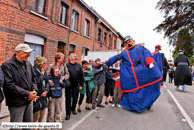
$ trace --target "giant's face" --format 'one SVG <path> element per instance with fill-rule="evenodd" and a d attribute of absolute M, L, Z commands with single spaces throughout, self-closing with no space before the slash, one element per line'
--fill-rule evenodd
<path fill-rule="evenodd" d="M 128 49 L 132 49 L 134 47 L 135 41 L 134 41 L 131 39 L 129 39 L 129 40 L 125 42 L 125 48 Z"/>

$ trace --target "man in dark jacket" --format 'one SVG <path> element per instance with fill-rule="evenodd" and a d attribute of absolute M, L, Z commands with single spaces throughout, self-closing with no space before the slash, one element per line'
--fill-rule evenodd
<path fill-rule="evenodd" d="M 38 96 L 36 96 L 37 92 L 37 85 L 35 79 L 36 77 L 33 71 L 32 65 L 28 62 L 28 58 L 30 55 L 31 51 L 34 51 L 26 44 L 20 44 L 16 46 L 15 51 L 16 52 L 12 57 L 12 58 L 6 61 L 2 64 L 2 68 L 4 75 L 4 84 L 3 89 L 5 96 L 6 102 L 6 106 L 7 104 L 10 114 L 10 122 L 32 122 L 33 116 L 33 106 L 32 102 L 37 100 Z"/>
<path fill-rule="evenodd" d="M 71 110 L 73 114 L 76 115 L 77 113 L 75 109 L 76 109 L 77 101 L 78 99 L 79 89 L 81 90 L 83 86 L 84 82 L 84 76 L 83 72 L 82 67 L 78 62 L 77 64 L 77 55 L 75 53 L 71 53 L 69 57 L 70 61 L 66 66 L 67 66 L 68 70 L 70 75 L 71 85 L 70 87 L 66 88 L 65 92 L 66 100 L 66 116 L 65 120 L 69 120 L 70 118 L 71 112 Z M 71 98 L 73 98 L 73 101 L 71 105 L 71 102 Z"/>
<path fill-rule="evenodd" d="M 1 88 L 2 88 L 4 81 L 4 77 L 3 72 L 1 68 L 1 65 L 0 68 L 0 113 L 1 111 L 1 104 L 4 98 L 3 93 Z"/>
<path fill-rule="evenodd" d="M 101 61 L 98 57 L 95 61 L 94 65 L 92 65 L 92 70 L 94 74 L 93 81 L 95 85 L 95 87 L 92 97 L 92 109 L 95 109 L 96 100 L 96 96 L 98 92 L 99 89 L 100 91 L 100 93 L 98 99 L 97 106 L 99 107 L 103 107 L 101 108 L 106 107 L 100 103 L 102 103 L 102 101 L 104 94 L 105 85 L 104 85 L 106 81 L 105 73 L 108 68 L 107 65 L 104 64 L 99 61 Z"/>

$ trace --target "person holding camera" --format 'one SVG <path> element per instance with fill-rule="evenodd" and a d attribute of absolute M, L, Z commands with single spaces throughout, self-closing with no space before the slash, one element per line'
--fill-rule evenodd
<path fill-rule="evenodd" d="M 104 94 L 105 85 L 104 85 L 106 81 L 105 73 L 108 68 L 106 64 L 103 64 L 99 58 L 98 57 L 95 61 L 94 65 L 92 65 L 92 70 L 94 75 L 93 77 L 93 81 L 95 85 L 95 87 L 92 97 L 92 109 L 95 109 L 96 100 L 96 96 L 98 92 L 99 89 L 100 91 L 100 93 L 98 98 L 97 107 L 103 107 L 101 108 L 106 107 L 100 103 L 102 103 L 102 101 Z"/>

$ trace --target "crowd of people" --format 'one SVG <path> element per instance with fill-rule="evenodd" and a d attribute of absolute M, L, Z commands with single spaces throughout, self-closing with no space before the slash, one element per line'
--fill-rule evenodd
<path fill-rule="evenodd" d="M 13 54 L 12 58 L 4 62 L 0 68 L 0 84 L 3 89 L 6 100 L 6 104 L 10 113 L 10 122 L 42 122 L 44 117 L 47 116 L 47 122 L 63 122 L 62 115 L 64 109 L 61 108 L 66 108 L 66 115 L 65 120 L 69 120 L 71 114 L 75 115 L 79 112 L 81 112 L 81 107 L 85 94 L 86 96 L 86 104 L 85 109 L 88 110 L 95 109 L 97 105 L 97 107 L 106 107 L 102 104 L 102 100 L 105 92 L 106 97 L 111 96 L 109 103 L 113 103 L 113 91 L 119 96 L 115 96 L 114 104 L 119 104 L 120 90 L 115 90 L 114 89 L 116 83 L 117 89 L 119 88 L 119 74 L 118 70 L 113 73 L 112 74 L 112 70 L 108 69 L 107 65 L 98 58 L 94 60 L 90 59 L 89 64 L 85 59 L 80 65 L 77 61 L 77 56 L 75 53 L 71 53 L 69 57 L 69 63 L 65 64 L 64 61 L 65 55 L 59 52 L 55 54 L 55 62 L 47 66 L 47 58 L 40 56 L 36 56 L 33 67 L 28 60 L 28 58 L 33 50 L 26 44 L 19 44 L 15 49 L 15 54 Z M 4 98 L 2 90 L 0 93 L 0 101 L 2 102 Z M 48 109 L 48 115 L 46 115 L 46 109 Z M 118 66 L 118 62 L 114 65 Z M 91 103 L 91 107 L 88 105 Z"/>
<path fill-rule="evenodd" d="M 166 79 L 167 70 L 169 74 L 169 83 L 172 83 L 173 77 L 175 81 L 175 86 L 183 85 L 183 91 L 185 91 L 185 85 L 191 85 L 191 77 L 193 77 L 193 69 L 188 67 L 189 65 L 188 59 L 183 54 L 181 50 L 175 61 L 175 66 L 178 69 L 174 70 L 173 64 L 168 65 L 164 54 L 158 53 L 161 48 L 160 44 L 155 46 L 155 52 L 153 53 L 141 45 L 135 45 L 135 41 L 130 36 L 125 37 L 122 46 L 126 48 L 122 53 L 110 58 L 106 62 L 102 62 L 99 58 L 95 59 L 91 59 L 89 61 L 83 60 L 80 65 L 77 61 L 77 56 L 75 53 L 71 53 L 69 57 L 69 61 L 66 65 L 64 62 L 65 55 L 59 52 L 55 54 L 55 62 L 47 66 L 47 58 L 40 56 L 36 56 L 33 67 L 28 60 L 28 58 L 33 50 L 26 44 L 18 44 L 15 49 L 15 54 L 13 54 L 12 58 L 4 62 L 0 68 L 0 86 L 4 90 L 0 89 L 0 102 L 4 100 L 3 91 L 5 96 L 6 102 L 10 115 L 10 122 L 42 122 L 44 117 L 47 116 L 47 122 L 63 122 L 62 113 L 66 113 L 65 120 L 69 120 L 72 113 L 75 116 L 78 112 L 82 112 L 81 107 L 85 94 L 86 98 L 85 110 L 89 111 L 98 107 L 103 108 L 110 103 L 113 107 L 117 106 L 120 107 L 122 106 L 128 110 L 140 112 L 146 109 L 149 110 L 160 95 L 160 87 Z M 105 94 L 105 106 L 102 102 Z M 122 59 L 120 66 L 118 60 Z M 46 111 L 48 108 L 48 115 L 46 115 Z"/>

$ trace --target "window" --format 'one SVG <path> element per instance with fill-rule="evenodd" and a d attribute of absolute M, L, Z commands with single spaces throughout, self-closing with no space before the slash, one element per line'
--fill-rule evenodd
<path fill-rule="evenodd" d="M 33 0 L 33 4 L 32 9 L 35 10 L 40 13 L 43 14 L 44 12 L 45 0 Z"/>
<path fill-rule="evenodd" d="M 116 40 L 114 40 L 114 49 L 116 49 Z"/>
<path fill-rule="evenodd" d="M 59 22 L 63 24 L 67 25 L 67 8 L 69 7 L 65 6 L 67 5 L 61 4 L 60 9 Z"/>
<path fill-rule="evenodd" d="M 111 38 L 111 34 L 109 34 L 109 49 L 112 48 Z"/>
<path fill-rule="evenodd" d="M 89 49 L 87 48 L 82 48 L 82 53 L 81 58 L 82 62 L 83 60 L 87 60 L 87 56 Z"/>
<path fill-rule="evenodd" d="M 85 27 L 84 34 L 85 36 L 89 36 L 90 23 L 88 20 L 85 20 Z"/>
<path fill-rule="evenodd" d="M 98 28 L 98 41 L 102 42 L 101 41 L 101 30 L 102 29 Z"/>
<path fill-rule="evenodd" d="M 72 19 L 71 28 L 72 30 L 76 30 L 77 32 L 78 28 L 78 18 L 79 14 L 75 11 L 73 11 L 72 15 Z"/>
<path fill-rule="evenodd" d="M 107 40 L 107 33 L 105 31 L 104 36 L 104 43 L 106 46 Z"/>
<path fill-rule="evenodd" d="M 62 42 L 58 42 L 58 47 L 57 52 L 62 52 L 60 53 L 66 54 L 66 44 Z"/>
<path fill-rule="evenodd" d="M 122 40 L 118 39 L 118 49 L 121 49 L 121 41 Z"/>
<path fill-rule="evenodd" d="M 28 44 L 30 47 L 31 48 L 35 50 L 36 51 L 32 51 L 31 54 L 31 55 L 28 59 L 28 60 L 32 65 L 34 64 L 34 60 L 37 55 L 42 56 L 44 43 L 44 38 L 36 35 L 30 34 L 25 34 L 25 41 L 24 43 Z"/>

